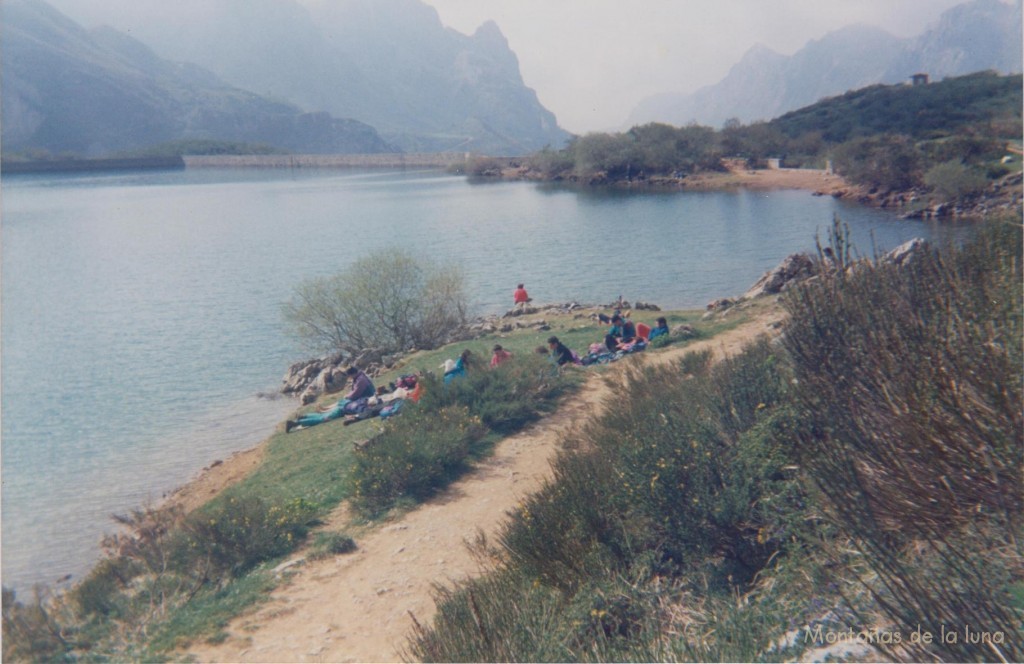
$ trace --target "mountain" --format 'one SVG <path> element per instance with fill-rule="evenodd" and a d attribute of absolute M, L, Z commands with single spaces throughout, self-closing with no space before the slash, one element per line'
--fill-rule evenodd
<path fill-rule="evenodd" d="M 132 34 L 169 60 L 193 62 L 212 71 L 232 85 L 296 103 L 304 108 L 354 118 L 375 126 L 387 140 L 407 151 L 474 151 L 495 154 L 523 154 L 551 145 L 559 148 L 570 136 L 558 126 L 555 116 L 541 105 L 534 91 L 524 85 L 516 57 L 498 26 L 490 21 L 469 36 L 444 27 L 436 11 L 419 0 L 335 0 L 300 4 L 294 0 L 180 0 L 160 6 L 136 10 Z"/>
<path fill-rule="evenodd" d="M 294 104 L 272 100 L 225 84 L 213 74 L 195 65 L 168 62 L 133 38 L 107 27 L 87 31 L 41 0 L 4 0 L 2 11 L 3 31 L 2 48 L 2 140 L 5 153 L 32 150 L 95 156 L 136 149 L 167 141 L 186 139 L 210 139 L 269 144 L 296 152 L 380 152 L 393 150 L 370 125 L 321 113 L 306 113 Z"/>
<path fill-rule="evenodd" d="M 900 39 L 878 28 L 858 25 L 844 28 L 811 42 L 792 56 L 781 55 L 762 45 L 755 46 L 734 66 L 722 81 L 689 94 L 667 93 L 643 100 L 630 115 L 627 124 L 631 126 L 657 121 L 680 126 L 693 122 L 718 127 L 731 117 L 746 123 L 768 119 L 811 104 L 822 98 L 879 83 L 891 84 L 908 81 L 914 73 L 928 73 L 933 80 L 991 69 L 1003 73 L 1019 73 L 1022 68 L 1021 33 L 1021 0 L 1010 6 L 998 0 L 974 0 L 947 10 L 934 27 L 916 38 Z"/>

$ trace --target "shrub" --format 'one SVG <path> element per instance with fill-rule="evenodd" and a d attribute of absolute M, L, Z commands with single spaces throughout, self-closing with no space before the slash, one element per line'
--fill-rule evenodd
<path fill-rule="evenodd" d="M 883 262 L 830 273 L 796 290 L 787 301 L 790 316 L 784 343 L 794 360 L 802 425 L 794 438 L 803 464 L 822 494 L 833 525 L 861 555 L 879 581 L 870 588 L 886 617 L 904 630 L 919 626 L 937 634 L 944 628 L 1002 631 L 1008 636 L 999 656 L 1019 660 L 1024 654 L 1019 615 L 1011 609 L 1000 570 L 1021 564 L 1013 544 L 1019 536 L 1024 498 L 1021 491 L 1022 376 L 1021 228 L 1017 220 L 987 227 L 966 247 L 922 252 L 903 267 Z M 911 649 L 913 658 L 991 659 L 988 645 L 961 642 Z"/>
<path fill-rule="evenodd" d="M 423 500 L 447 485 L 466 469 L 470 455 L 477 451 L 486 431 L 479 419 L 472 416 L 464 406 L 448 406 L 436 411 L 427 411 L 421 407 L 386 422 L 383 431 L 372 439 L 356 456 L 351 474 L 353 503 L 361 512 L 372 515 L 391 509 L 402 497 Z"/>
<path fill-rule="evenodd" d="M 184 570 L 195 566 L 197 560 L 206 560 L 215 572 L 228 574 L 237 577 L 262 562 L 292 552 L 305 537 L 316 512 L 316 506 L 300 498 L 281 505 L 271 505 L 259 498 L 237 498 L 232 498 L 210 509 L 194 512 L 183 522 L 181 539 L 178 543 L 177 562 Z"/>
<path fill-rule="evenodd" d="M 73 661 L 71 653 L 76 644 L 72 630 L 68 628 L 68 620 L 60 614 L 60 606 L 51 601 L 51 597 L 38 588 L 32 601 L 27 604 L 17 600 L 15 592 L 5 587 L 2 592 L 3 656 L 4 661 L 46 661 L 50 662 Z"/>
<path fill-rule="evenodd" d="M 427 378 L 422 405 L 425 410 L 433 410 L 456 404 L 463 405 L 486 426 L 494 432 L 509 434 L 536 420 L 545 412 L 553 408 L 555 399 L 567 389 L 568 379 L 554 371 L 550 359 L 538 355 L 524 353 L 492 370 L 484 369 L 481 361 L 472 356 L 466 376 L 451 381 L 446 385 L 435 379 Z"/>
<path fill-rule="evenodd" d="M 842 144 L 835 149 L 833 155 L 837 171 L 855 183 L 883 189 L 899 191 L 911 189 L 921 181 L 921 156 L 912 142 L 908 137 L 900 135 L 879 135 L 870 137 L 854 139 Z"/>
<path fill-rule="evenodd" d="M 331 277 L 311 279 L 300 284 L 291 299 L 283 308 L 284 317 L 299 338 L 311 349 L 330 352 L 340 350 L 351 353 L 367 348 L 377 348 L 389 351 L 405 350 L 411 347 L 429 349 L 443 343 L 452 331 L 465 323 L 468 307 L 463 275 L 455 266 L 441 266 L 417 259 L 407 252 L 392 249 L 379 251 L 357 261 L 344 271 Z"/>
<path fill-rule="evenodd" d="M 786 372 L 764 344 L 736 359 L 695 376 L 689 372 L 706 366 L 699 361 L 688 361 L 687 367 L 631 369 L 613 391 L 630 397 L 614 401 L 600 420 L 584 430 L 579 453 L 561 456 L 554 466 L 554 481 L 526 501 L 500 538 L 512 561 L 529 575 L 568 592 L 579 585 L 593 566 L 622 570 L 634 568 L 639 560 L 647 560 L 652 572 L 674 574 L 684 565 L 717 556 L 722 577 L 731 575 L 739 582 L 756 572 L 778 547 L 780 524 L 769 506 L 785 511 L 795 491 L 795 481 L 780 470 L 787 458 L 779 448 L 789 425 L 789 414 L 779 405 L 784 401 Z M 691 378 L 679 380 L 684 369 Z"/>
<path fill-rule="evenodd" d="M 525 160 L 529 170 L 535 171 L 548 178 L 560 177 L 569 173 L 573 167 L 572 158 L 566 150 L 553 150 L 549 147 L 546 147 L 539 152 L 534 153 Z"/>
<path fill-rule="evenodd" d="M 466 174 L 472 176 L 500 176 L 505 161 L 495 158 L 475 155 L 471 157 L 466 165 Z"/>
<path fill-rule="evenodd" d="M 349 553 L 356 550 L 357 546 L 353 538 L 343 533 L 337 532 L 319 532 L 314 535 L 311 558 L 317 559 Z"/>
<path fill-rule="evenodd" d="M 987 185 L 987 179 L 985 173 L 978 168 L 966 165 L 959 160 L 951 160 L 935 166 L 928 170 L 924 176 L 924 184 L 930 188 L 945 200 L 959 200 L 980 193 Z"/>

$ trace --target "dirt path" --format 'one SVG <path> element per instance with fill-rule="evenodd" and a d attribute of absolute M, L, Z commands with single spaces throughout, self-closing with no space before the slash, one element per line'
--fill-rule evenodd
<path fill-rule="evenodd" d="M 275 591 L 269 601 L 254 612 L 235 620 L 228 628 L 229 637 L 219 645 L 197 644 L 186 652 L 201 662 L 401 662 L 403 645 L 412 625 L 411 613 L 422 624 L 430 623 L 435 611 L 431 593 L 432 585 L 467 578 L 480 570 L 465 544 L 481 532 L 493 537 L 508 512 L 550 476 L 550 465 L 563 434 L 600 411 L 607 389 L 599 374 L 591 374 L 579 395 L 555 413 L 498 445 L 493 456 L 434 500 L 357 538 L 357 552 L 319 561 L 304 562 L 289 568 L 290 582 Z M 760 312 L 747 323 L 711 339 L 682 348 L 636 356 L 647 362 L 667 362 L 695 349 L 711 348 L 718 356 L 732 355 L 752 339 L 770 331 L 783 314 L 775 308 Z M 332 527 L 342 527 L 348 514 L 343 506 L 332 515 Z"/>

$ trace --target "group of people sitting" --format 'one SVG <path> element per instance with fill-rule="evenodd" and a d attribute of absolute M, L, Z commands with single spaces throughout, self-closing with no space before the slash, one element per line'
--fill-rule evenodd
<path fill-rule="evenodd" d="M 669 333 L 667 321 L 664 317 L 658 317 L 654 328 L 649 328 L 642 324 L 638 328 L 633 322 L 616 311 L 609 320 L 611 327 L 604 340 L 605 345 L 609 351 L 621 350 L 624 345 L 634 342 L 638 339 L 648 342 L 658 337 Z"/>
<path fill-rule="evenodd" d="M 602 343 L 594 343 L 589 347 L 587 356 L 583 358 L 581 363 L 585 365 L 607 363 L 618 359 L 627 354 L 644 350 L 651 341 L 670 332 L 665 317 L 659 317 L 656 322 L 655 327 L 651 328 L 645 324 L 634 324 L 627 315 L 623 315 L 617 310 L 610 318 L 599 314 L 599 320 L 611 326 Z"/>
<path fill-rule="evenodd" d="M 377 390 L 368 374 L 352 365 L 346 371 L 351 387 L 348 393 L 334 404 L 324 406 L 286 422 L 285 429 L 286 433 L 343 417 L 346 425 L 372 417 L 386 418 L 398 412 L 406 398 L 417 401 L 423 387 L 415 375 L 403 376 L 388 389 Z M 614 361 L 625 354 L 643 350 L 650 341 L 670 332 L 665 317 L 659 317 L 653 329 L 643 324 L 636 325 L 617 309 L 611 317 L 599 313 L 598 320 L 611 326 L 602 343 L 591 344 L 587 357 L 582 358 L 553 335 L 547 339 L 547 348 L 541 346 L 536 350 L 549 356 L 558 367 L 571 363 L 584 365 Z M 455 360 L 448 359 L 440 368 L 444 369 L 443 380 L 445 385 L 458 378 L 466 375 L 467 364 L 472 354 L 468 348 Z M 513 355 L 497 343 L 492 349 L 490 364 L 492 369 L 509 360 Z M 530 300 L 521 283 L 515 294 L 515 304 L 524 306 Z"/>
<path fill-rule="evenodd" d="M 343 417 L 345 425 L 373 417 L 387 418 L 399 412 L 405 399 L 417 401 L 422 393 L 422 385 L 414 374 L 400 377 L 398 381 L 387 388 L 376 388 L 367 373 L 352 365 L 345 372 L 351 384 L 350 391 L 334 404 L 318 407 L 315 411 L 301 415 L 297 419 L 286 421 L 285 432 L 289 433 L 294 430 L 305 428 Z"/>

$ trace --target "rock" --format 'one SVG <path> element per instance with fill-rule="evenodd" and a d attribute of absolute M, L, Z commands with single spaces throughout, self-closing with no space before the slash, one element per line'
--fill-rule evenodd
<path fill-rule="evenodd" d="M 705 306 L 708 312 L 714 312 L 721 311 L 730 307 L 734 304 L 733 300 L 726 298 L 720 298 L 709 303 Z"/>
<path fill-rule="evenodd" d="M 766 274 L 759 280 L 743 295 L 741 299 L 749 299 L 763 295 L 779 293 L 791 286 L 795 282 L 811 277 L 814 273 L 814 262 L 807 254 L 792 254 L 786 258 L 775 268 Z"/>
<path fill-rule="evenodd" d="M 277 566 L 271 571 L 276 575 L 280 575 L 285 571 L 291 568 L 302 564 L 306 561 L 305 557 L 300 557 L 288 561 Z"/>
<path fill-rule="evenodd" d="M 688 339 L 696 336 L 697 334 L 696 329 L 687 324 L 681 324 L 671 328 L 669 333 L 671 337 L 682 339 Z"/>
<path fill-rule="evenodd" d="M 919 252 L 927 248 L 927 242 L 921 238 L 913 238 L 885 254 L 882 258 L 883 262 L 893 263 L 900 267 L 910 263 Z"/>
<path fill-rule="evenodd" d="M 371 365 L 381 363 L 382 356 L 384 355 L 384 351 L 380 349 L 371 348 L 362 350 L 351 360 L 351 364 L 365 370 Z"/>
<path fill-rule="evenodd" d="M 343 369 L 339 366 L 330 366 L 323 369 L 306 387 L 300 394 L 300 402 L 304 405 L 311 403 L 317 399 L 320 395 L 334 393 L 340 391 L 346 383 L 347 377 Z"/>
<path fill-rule="evenodd" d="M 304 361 L 293 364 L 285 375 L 281 392 L 285 394 L 293 394 L 302 392 L 318 379 L 322 381 L 321 390 L 330 385 L 338 384 L 336 374 L 321 377 L 324 371 L 330 369 L 339 369 L 343 363 L 345 356 L 342 352 L 327 357 Z M 341 381 L 342 386 L 345 381 Z"/>

